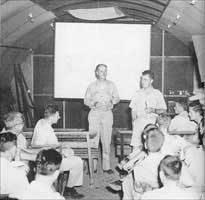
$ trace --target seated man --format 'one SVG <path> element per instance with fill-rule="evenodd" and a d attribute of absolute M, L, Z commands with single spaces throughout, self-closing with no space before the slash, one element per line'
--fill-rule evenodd
<path fill-rule="evenodd" d="M 25 123 L 24 117 L 22 113 L 11 111 L 13 112 L 10 112 L 5 115 L 4 116 L 4 122 L 5 126 L 2 132 L 9 131 L 13 133 L 17 136 L 17 152 L 15 158 L 15 160 L 20 160 L 20 153 L 21 149 L 26 149 L 27 147 L 27 142 L 25 136 L 23 135 L 24 121 Z"/>
<path fill-rule="evenodd" d="M 179 159 L 178 157 L 174 156 L 166 155 L 160 163 L 159 168 L 159 178 L 163 186 L 159 189 L 155 189 L 144 193 L 141 198 L 143 200 L 178 200 L 183 200 L 187 199 L 194 200 L 200 199 L 200 194 L 196 192 L 189 189 L 183 188 L 179 183 L 181 172 L 182 167 L 182 163 Z"/>
<path fill-rule="evenodd" d="M 204 156 L 202 148 L 198 148 L 199 143 L 198 136 L 197 134 L 191 135 L 190 134 L 187 141 L 186 139 L 186 135 L 183 137 L 176 135 L 170 135 L 167 129 L 168 129 L 170 122 L 171 119 L 169 115 L 165 114 L 162 114 L 158 116 L 157 122 L 161 131 L 164 133 L 164 139 L 165 137 L 164 143 L 161 149 L 161 152 L 165 155 L 169 155 L 178 156 L 184 160 L 182 169 L 182 174 L 180 180 L 180 182 L 186 186 L 192 186 L 196 185 L 196 181 L 194 177 L 198 174 L 198 178 L 203 182 L 203 178 L 204 176 L 202 172 L 204 168 Z M 194 172 L 190 173 L 190 170 Z M 192 174 L 196 174 L 193 176 Z"/>
<path fill-rule="evenodd" d="M 124 199 L 139 199 L 142 193 L 150 189 L 157 188 L 158 188 L 157 171 L 158 166 L 161 160 L 164 156 L 160 151 L 162 144 L 163 146 L 164 138 L 163 133 L 159 130 L 157 126 L 153 124 L 148 124 L 145 128 L 142 134 L 142 140 L 143 148 L 142 152 L 138 152 L 133 158 L 134 158 L 135 162 L 130 162 L 130 168 L 128 164 L 128 163 L 122 165 L 122 168 L 127 171 L 128 171 L 128 175 L 124 177 L 120 180 L 122 182 L 123 198 Z M 110 183 L 110 187 L 113 188 L 111 184 Z"/>
<path fill-rule="evenodd" d="M 60 145 L 52 127 L 52 125 L 57 123 L 60 118 L 59 113 L 58 107 L 54 105 L 48 105 L 45 109 L 44 115 L 45 117 L 44 118 L 39 120 L 36 125 L 34 129 L 34 133 L 32 139 L 31 145 L 34 147 L 56 146 L 60 146 Z M 85 196 L 81 194 L 80 194 L 76 191 L 74 187 L 77 186 L 81 186 L 83 182 L 83 162 L 81 158 L 73 155 L 74 154 L 72 149 L 68 148 L 62 150 L 63 158 L 62 163 L 60 169 L 62 171 L 70 171 L 67 186 L 65 189 L 65 194 L 63 195 L 70 196 L 73 198 L 82 198 Z"/>
<path fill-rule="evenodd" d="M 12 160 L 13 160 L 16 154 L 16 145 L 17 139 L 16 135 L 10 132 L 6 132 L 1 134 L 0 135 L 0 197 L 3 197 L 3 195 L 10 195 L 17 194 L 25 190 L 29 183 L 25 174 L 23 171 L 18 168 L 17 168 L 12 164 Z"/>
<path fill-rule="evenodd" d="M 169 131 L 188 131 L 195 132 L 196 128 L 196 123 L 195 123 L 189 119 L 189 116 L 187 110 L 187 106 L 185 102 L 183 102 L 177 101 L 179 102 L 175 102 L 175 106 L 174 108 L 177 115 L 172 119 L 169 127 Z"/>
<path fill-rule="evenodd" d="M 36 175 L 35 180 L 31 182 L 29 186 L 20 194 L 16 196 L 14 196 L 20 200 L 31 200 L 36 199 L 34 200 L 55 199 L 59 199 L 64 200 L 64 197 L 54 190 L 52 185 L 56 180 L 59 174 L 59 169 L 61 164 L 62 158 L 61 154 L 55 150 L 53 149 L 49 149 L 45 150 L 41 150 L 38 154 L 36 160 Z"/>
<path fill-rule="evenodd" d="M 205 136 L 205 127 L 204 123 L 205 123 L 203 110 L 202 105 L 198 102 L 200 101 L 194 101 L 189 104 L 189 115 L 191 120 L 197 123 L 197 131 L 196 131 L 198 135 L 200 144 L 202 145 L 205 145 L 205 144 L 203 144 L 203 143 Z"/>
<path fill-rule="evenodd" d="M 181 153 L 184 147 L 191 145 L 179 135 L 172 135 L 169 133 L 169 129 L 171 121 L 171 117 L 168 114 L 164 113 L 162 114 L 160 114 L 157 118 L 157 124 L 164 135 L 164 141 L 163 145 L 161 149 L 161 152 L 165 155 L 171 155 L 180 156 Z"/>
<path fill-rule="evenodd" d="M 199 134 L 195 134 L 193 135 L 188 137 L 188 140 L 187 140 L 190 145 L 183 149 L 183 153 L 181 157 L 182 161 L 183 159 L 184 164 L 182 172 L 187 171 L 185 172 L 188 172 L 192 179 L 192 182 L 187 184 L 185 174 L 183 177 L 183 172 L 182 174 L 182 178 L 181 178 L 184 185 L 189 186 L 191 186 L 199 189 L 205 191 L 205 170 L 204 172 L 205 166 L 205 151 L 202 145 L 200 145 L 200 136 Z"/>

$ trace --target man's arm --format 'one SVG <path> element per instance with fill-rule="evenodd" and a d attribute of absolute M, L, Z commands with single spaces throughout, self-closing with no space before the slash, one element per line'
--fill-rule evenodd
<path fill-rule="evenodd" d="M 113 84 L 113 88 L 112 99 L 112 103 L 113 105 L 118 103 L 120 100 L 119 94 L 116 86 Z"/>
<path fill-rule="evenodd" d="M 132 109 L 131 113 L 132 121 L 135 121 L 137 118 L 137 111 L 136 111 Z"/>
<path fill-rule="evenodd" d="M 150 107 L 146 108 L 146 112 L 149 113 L 153 113 L 160 114 L 166 112 L 167 108 L 167 106 L 163 96 L 161 92 L 159 91 L 157 94 L 156 92 L 157 104 L 156 108 Z"/>
<path fill-rule="evenodd" d="M 88 106 L 90 108 L 96 107 L 95 106 L 96 102 L 94 102 L 94 99 L 92 97 L 92 91 L 90 86 L 89 86 L 86 91 L 86 93 L 84 99 L 84 104 Z"/>

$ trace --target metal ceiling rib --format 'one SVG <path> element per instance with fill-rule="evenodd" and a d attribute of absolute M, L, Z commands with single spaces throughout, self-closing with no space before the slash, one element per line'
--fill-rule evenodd
<path fill-rule="evenodd" d="M 192 35 L 196 35 L 205 34 L 205 0 L 198 0 L 193 3 L 192 5 L 191 1 L 182 0 L 178 0 L 176 1 L 172 0 L 169 5 L 167 9 L 163 12 L 163 14 L 158 23 L 158 26 L 163 29 L 166 30 L 174 35 L 187 44 L 188 44 L 188 42 L 192 41 Z M 177 16 L 180 17 L 176 21 Z"/>
<path fill-rule="evenodd" d="M 45 9 L 53 12 L 54 14 L 58 16 L 65 16 L 65 10 L 74 9 L 86 9 L 91 8 L 106 7 L 111 6 L 129 9 L 133 11 L 133 10 L 136 10 L 135 15 L 131 14 L 130 17 L 139 18 L 140 20 L 141 13 L 143 18 L 145 13 L 147 20 L 152 21 L 153 17 L 155 18 L 154 21 L 160 20 L 159 19 L 163 12 L 169 2 L 169 0 L 120 0 L 116 1 L 110 0 L 104 0 L 100 1 L 94 0 L 63 0 L 59 1 L 53 0 L 31 0 L 36 3 L 37 3 Z"/>

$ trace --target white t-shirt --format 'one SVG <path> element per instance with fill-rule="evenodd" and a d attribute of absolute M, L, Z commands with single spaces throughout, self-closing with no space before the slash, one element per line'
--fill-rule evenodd
<path fill-rule="evenodd" d="M 197 124 L 189 119 L 187 111 L 184 111 L 174 117 L 171 121 L 169 128 L 169 131 L 191 131 L 195 132 L 197 127 Z"/>
<path fill-rule="evenodd" d="M 46 178 L 42 177 L 44 176 L 39 176 L 36 180 L 32 181 L 28 187 L 27 187 L 25 191 L 24 191 L 15 198 L 18 198 L 20 200 L 46 200 L 64 200 L 66 199 L 62 196 L 52 188 L 50 184 L 48 184 Z"/>
<path fill-rule="evenodd" d="M 165 155 L 169 155 L 180 156 L 181 153 L 184 147 L 189 146 L 189 143 L 183 138 L 177 135 L 171 135 L 165 131 L 163 131 L 164 137 L 164 141 L 163 145 L 161 149 L 161 152 Z"/>
<path fill-rule="evenodd" d="M 13 166 L 11 162 L 10 162 L 6 159 L 2 157 L 0 157 L 0 194 L 7 194 L 11 195 L 20 193 L 25 190 L 28 185 L 29 185 L 28 180 L 25 173 L 21 170 Z"/>
<path fill-rule="evenodd" d="M 159 152 L 154 152 L 156 153 L 149 153 L 149 155 L 142 161 L 134 167 L 134 176 L 136 181 L 139 182 L 144 182 L 149 184 L 153 187 L 158 187 L 158 178 L 157 180 L 158 174 L 158 167 L 160 162 L 163 158 L 164 156 L 163 154 Z"/>
<path fill-rule="evenodd" d="M 185 166 L 192 178 L 194 182 L 192 186 L 201 187 L 205 187 L 205 152 L 202 147 L 200 147 L 198 148 L 193 145 L 189 147 L 188 146 L 186 150 L 185 148 L 184 156 L 184 160 Z"/>
<path fill-rule="evenodd" d="M 159 189 L 155 189 L 147 192 L 142 195 L 141 200 L 199 200 L 200 198 L 200 194 L 191 190 L 183 188 L 180 187 L 175 184 L 171 184 L 173 185 L 165 186 Z"/>
<path fill-rule="evenodd" d="M 41 146 L 50 145 L 59 145 L 57 137 L 54 132 L 54 130 L 50 124 L 44 119 L 40 119 L 37 123 L 34 129 L 33 137 L 32 138 L 31 145 L 37 145 Z"/>
<path fill-rule="evenodd" d="M 145 114 L 145 109 L 148 108 L 163 109 L 165 109 L 166 111 L 167 107 L 164 98 L 162 94 L 159 90 L 152 88 L 148 93 L 143 89 L 138 90 L 133 97 L 129 106 L 132 110 L 137 112 L 138 117 L 148 117 L 146 113 Z M 148 114 L 151 115 L 153 115 L 153 117 L 156 117 L 157 115 L 153 113 Z"/>

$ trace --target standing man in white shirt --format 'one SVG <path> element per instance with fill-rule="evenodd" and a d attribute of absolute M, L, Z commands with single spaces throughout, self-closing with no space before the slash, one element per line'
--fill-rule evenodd
<path fill-rule="evenodd" d="M 154 74 L 151 70 L 146 70 L 142 73 L 141 80 L 141 89 L 138 90 L 133 97 L 129 106 L 131 109 L 132 118 L 133 126 L 133 131 L 131 143 L 131 146 L 133 146 L 133 149 L 141 149 L 142 146 L 141 141 L 141 134 L 145 126 L 150 123 L 155 123 L 157 118 L 158 114 L 165 112 L 167 108 L 163 95 L 159 90 L 153 88 Z"/>
<path fill-rule="evenodd" d="M 52 129 L 52 125 L 57 123 L 60 118 L 58 107 L 55 105 L 51 105 L 51 104 L 46 106 L 44 114 L 44 118 L 39 120 L 36 125 L 34 129 L 34 132 L 31 143 L 32 146 L 43 146 L 41 147 L 48 146 L 58 146 L 60 145 L 56 136 L 53 127 Z M 65 196 L 69 196 L 73 198 L 82 198 L 85 196 L 81 194 L 80 194 L 76 191 L 75 186 L 81 186 L 83 183 L 83 162 L 81 158 L 76 156 L 74 156 L 74 153 L 72 149 L 68 149 L 65 153 L 63 148 L 63 154 L 64 158 L 63 158 L 60 170 L 63 171 L 70 171 L 67 186 L 65 189 Z"/>
<path fill-rule="evenodd" d="M 86 92 L 84 100 L 85 105 L 86 105 L 91 109 L 89 113 L 88 119 L 89 125 L 89 130 L 91 134 L 96 134 L 94 139 L 96 147 L 98 147 L 99 139 L 100 139 L 102 143 L 103 167 L 104 172 L 109 174 L 113 173 L 110 166 L 110 148 L 112 133 L 113 118 L 112 107 L 120 101 L 118 92 L 116 87 L 114 83 L 106 79 L 107 75 L 107 66 L 104 64 L 98 64 L 95 69 L 95 73 L 97 80 L 89 85 Z"/>

